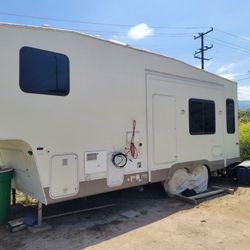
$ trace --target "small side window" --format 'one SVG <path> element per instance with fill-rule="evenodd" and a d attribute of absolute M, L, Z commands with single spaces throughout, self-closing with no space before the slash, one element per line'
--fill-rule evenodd
<path fill-rule="evenodd" d="M 226 115 L 227 129 L 227 133 L 231 134 L 235 133 L 235 107 L 234 100 L 232 99 L 227 99 L 226 102 Z"/>
<path fill-rule="evenodd" d="M 69 94 L 70 87 L 69 84 L 69 60 L 67 56 L 62 54 L 30 47 L 22 47 L 20 50 L 20 77 L 19 84 L 22 91 L 29 93 L 52 95 L 65 96 Z"/>
<path fill-rule="evenodd" d="M 214 101 L 209 100 L 197 99 L 190 99 L 189 102 L 189 130 L 191 135 L 213 134 L 215 133 L 215 105 Z"/>

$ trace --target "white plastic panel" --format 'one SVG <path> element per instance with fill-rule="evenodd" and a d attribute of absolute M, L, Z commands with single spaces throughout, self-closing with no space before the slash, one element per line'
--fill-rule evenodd
<path fill-rule="evenodd" d="M 53 198 L 58 198 L 75 195 L 78 191 L 79 187 L 78 175 L 78 171 L 77 156 L 73 154 L 69 155 L 57 155 L 52 157 L 51 166 L 51 171 L 50 192 L 50 196 Z"/>
<path fill-rule="evenodd" d="M 136 158 L 138 159 L 132 159 L 128 160 L 126 165 L 125 168 L 125 172 L 128 173 L 136 172 L 137 173 L 141 171 L 141 168 L 142 170 L 144 166 L 141 158 Z"/>
<path fill-rule="evenodd" d="M 176 161 L 176 128 L 175 105 L 175 98 L 171 96 L 154 94 L 153 97 L 153 132 L 154 154 L 154 160 L 155 164 L 161 164 Z"/>
<path fill-rule="evenodd" d="M 107 184 L 109 187 L 113 187 L 122 185 L 124 180 L 124 168 L 119 168 L 113 165 L 112 161 L 112 157 L 113 153 L 110 153 L 108 157 L 108 163 L 107 180 Z"/>
<path fill-rule="evenodd" d="M 85 152 L 85 174 L 88 175 L 104 172 L 106 172 L 107 168 L 107 152 L 105 151 L 88 151 L 90 152 Z"/>

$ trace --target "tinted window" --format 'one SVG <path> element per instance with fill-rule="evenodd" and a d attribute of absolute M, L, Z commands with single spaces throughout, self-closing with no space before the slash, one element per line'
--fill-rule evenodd
<path fill-rule="evenodd" d="M 189 102 L 189 126 L 190 134 L 194 135 L 205 134 L 214 134 L 215 132 L 215 103 L 212 101 L 208 100 L 194 99 L 190 99 Z"/>
<path fill-rule="evenodd" d="M 68 57 L 62 54 L 52 52 L 34 48 L 27 47 L 23 47 L 20 51 L 20 87 L 24 92 L 41 94 L 56 95 L 63 96 L 68 95 L 69 91 L 69 61 Z"/>
<path fill-rule="evenodd" d="M 230 133 L 234 133 L 235 131 L 235 113 L 234 100 L 230 99 L 227 99 L 226 102 L 226 112 L 227 128 L 227 132 Z"/>

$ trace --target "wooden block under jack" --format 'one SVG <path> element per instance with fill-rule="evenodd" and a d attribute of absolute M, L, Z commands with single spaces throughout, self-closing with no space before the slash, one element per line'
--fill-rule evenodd
<path fill-rule="evenodd" d="M 8 230 L 12 233 L 20 231 L 26 229 L 27 227 L 23 222 L 23 218 L 19 218 L 19 219 L 12 220 L 8 222 L 6 226 Z"/>

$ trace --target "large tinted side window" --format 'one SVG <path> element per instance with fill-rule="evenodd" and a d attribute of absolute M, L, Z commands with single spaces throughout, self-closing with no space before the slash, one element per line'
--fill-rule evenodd
<path fill-rule="evenodd" d="M 19 81 L 20 87 L 24 92 L 40 94 L 55 95 L 64 96 L 68 95 L 70 89 L 69 78 L 69 60 L 67 56 L 62 54 L 57 53 L 29 47 L 22 47 L 20 50 L 20 79 Z"/>
<path fill-rule="evenodd" d="M 227 128 L 227 132 L 231 134 L 234 133 L 235 133 L 235 109 L 234 100 L 232 99 L 227 99 L 226 102 L 226 116 Z"/>
<path fill-rule="evenodd" d="M 195 99 L 190 99 L 189 102 L 189 128 L 190 134 L 194 135 L 209 134 L 214 134 L 215 132 L 215 104 L 214 102 L 209 100 Z"/>

